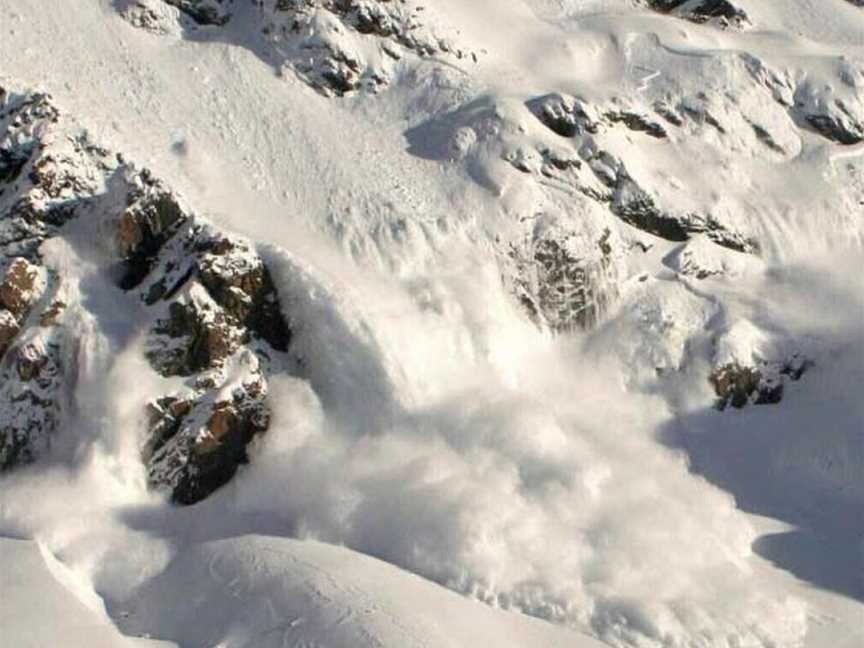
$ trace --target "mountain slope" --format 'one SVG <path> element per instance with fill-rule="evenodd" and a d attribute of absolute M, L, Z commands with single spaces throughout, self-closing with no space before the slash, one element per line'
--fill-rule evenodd
<path fill-rule="evenodd" d="M 860 527 L 838 523 L 862 504 L 861 413 L 852 394 L 860 383 L 860 251 L 864 197 L 864 14 L 848 1 L 641 3 L 622 0 L 399 3 L 367 0 L 294 2 L 103 0 L 77 3 L 72 16 L 51 2 L 1 3 L 4 110 L 0 166 L 3 248 L 0 331 L 3 358 L 2 533 L 38 538 L 102 595 L 110 612 L 133 600 L 172 607 L 176 571 L 199 570 L 215 538 L 253 533 L 316 538 L 374 556 L 472 597 L 565 625 L 616 646 L 823 645 L 853 628 L 862 598 L 855 579 L 814 576 L 818 553 L 839 546 L 837 573 L 861 568 Z M 793 523 L 816 539 L 800 557 L 779 549 L 741 509 Z M 134 621 L 134 631 L 180 642 L 189 627 L 163 611 Z M 229 608 L 206 641 L 248 641 L 259 617 L 236 617 Z M 841 602 L 791 586 L 783 569 L 847 598 Z M 50 500 L 70 491 L 78 497 L 71 515 Z M 256 541 L 229 543 L 225 553 L 264 551 Z M 833 612 L 838 633 L 821 633 L 819 619 Z M 467 642 L 456 631 L 422 643 Z M 254 571 L 254 559 L 237 558 L 238 575 Z M 216 585 L 201 600 L 225 604 Z M 122 557 L 131 538 L 141 549 Z"/>

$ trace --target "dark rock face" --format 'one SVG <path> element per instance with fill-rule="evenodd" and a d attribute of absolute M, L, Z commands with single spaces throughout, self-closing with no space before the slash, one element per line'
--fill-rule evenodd
<path fill-rule="evenodd" d="M 610 187 L 614 190 L 609 209 L 625 222 L 641 230 L 670 241 L 685 241 L 695 234 L 704 234 L 713 242 L 721 246 L 740 252 L 754 252 L 758 250 L 758 243 L 740 233 L 728 229 L 712 217 L 694 213 L 672 213 L 658 207 L 656 200 L 631 177 L 624 166 L 620 163 Z"/>
<path fill-rule="evenodd" d="M 222 362 L 239 347 L 242 333 L 230 325 L 223 312 L 219 311 L 206 301 L 200 302 L 194 299 L 185 300 L 181 298 L 170 304 L 167 318 L 159 320 L 153 330 L 154 335 L 161 342 L 168 341 L 148 351 L 147 357 L 160 373 L 166 376 L 191 376 Z"/>
<path fill-rule="evenodd" d="M 225 235 L 206 226 L 187 223 L 164 248 L 157 269 L 143 284 L 141 294 L 147 304 L 168 303 L 167 311 L 154 328 L 154 343 L 149 356 L 155 367 L 165 375 L 188 376 L 218 365 L 242 345 L 259 338 L 277 351 L 286 351 L 291 335 L 281 313 L 279 302 L 269 271 L 247 242 Z"/>
<path fill-rule="evenodd" d="M 425 30 L 420 19 L 422 9 L 402 1 L 374 0 L 276 0 L 270 15 L 271 19 L 264 27 L 265 34 L 277 40 L 294 39 L 302 55 L 291 61 L 291 65 L 300 77 L 322 93 L 340 96 L 362 89 L 374 92 L 389 83 L 393 65 L 407 52 L 423 57 L 439 54 L 452 54 L 461 58 L 465 53 Z M 367 58 L 350 45 L 350 40 L 339 35 L 342 31 L 377 41 L 378 56 Z"/>
<path fill-rule="evenodd" d="M 149 425 L 150 435 L 143 450 L 143 457 L 147 465 L 150 482 L 159 488 L 169 488 L 172 500 L 179 504 L 192 504 L 200 501 L 230 481 L 240 466 L 248 462 L 248 445 L 260 434 L 266 431 L 269 425 L 269 410 L 266 404 L 267 385 L 253 354 L 241 356 L 240 363 L 248 363 L 246 378 L 232 388 L 230 397 L 213 400 L 206 390 L 184 396 L 167 396 L 149 404 Z"/>
<path fill-rule="evenodd" d="M 864 123 L 858 121 L 847 111 L 841 109 L 841 114 L 809 114 L 805 116 L 807 123 L 816 131 L 828 139 L 844 145 L 854 145 L 864 141 Z"/>
<path fill-rule="evenodd" d="M 743 367 L 737 364 L 728 364 L 716 370 L 709 376 L 709 380 L 714 388 L 718 398 L 716 407 L 721 410 L 730 405 L 735 408 L 741 408 L 751 402 L 755 404 L 777 403 L 782 399 L 783 389 L 782 382 L 764 382 L 762 374 L 757 368 Z"/>
<path fill-rule="evenodd" d="M 46 451 L 59 422 L 59 418 L 64 404 L 61 399 L 63 384 L 66 378 L 62 361 L 63 338 L 55 332 L 44 332 L 27 343 L 12 346 L 4 355 L 0 373 L 0 400 L 5 408 L 0 423 L 0 471 L 33 462 Z"/>
<path fill-rule="evenodd" d="M 155 256 L 161 247 L 184 217 L 181 209 L 176 200 L 161 183 L 152 178 L 147 171 L 140 175 L 144 186 L 132 188 L 127 197 L 128 205 L 119 220 L 117 235 L 117 242 L 124 269 L 124 273 L 119 285 L 126 290 L 139 284 L 149 272 Z"/>
<path fill-rule="evenodd" d="M 269 423 L 266 375 L 274 353 L 287 351 L 291 334 L 282 314 L 278 296 L 268 269 L 247 240 L 228 235 L 184 211 L 164 186 L 148 177 L 140 188 L 130 193 L 129 206 L 120 218 L 118 242 L 125 270 L 120 283 L 124 289 L 137 291 L 143 303 L 162 312 L 150 333 L 146 353 L 151 364 L 161 375 L 187 377 L 187 388 L 150 403 L 149 432 L 142 451 L 151 486 L 168 492 L 175 503 L 192 505 L 229 481 L 247 458 L 246 446 L 258 435 L 266 431 Z"/>
<path fill-rule="evenodd" d="M 543 124 L 562 137 L 571 138 L 587 133 L 592 134 L 598 133 L 601 126 L 599 116 L 586 103 L 577 98 L 557 93 L 531 100 L 526 104 L 529 109 Z"/>
<path fill-rule="evenodd" d="M 604 114 L 606 119 L 613 123 L 623 123 L 629 130 L 637 132 L 643 132 L 650 136 L 659 139 L 667 138 L 667 133 L 664 127 L 656 121 L 651 120 L 647 117 L 638 113 L 623 111 L 611 111 Z"/>
<path fill-rule="evenodd" d="M 36 460 L 48 447 L 59 422 L 64 404 L 64 387 L 68 376 L 64 367 L 64 354 L 71 344 L 62 331 L 53 324 L 64 306 L 56 301 L 47 307 L 43 306 L 46 297 L 56 291 L 58 280 L 47 273 L 45 269 L 21 257 L 8 260 L 0 288 L 0 429 L 0 471 Z M 26 328 L 29 334 L 25 339 L 19 335 Z M 37 323 L 30 324 L 31 317 L 38 314 Z"/>
<path fill-rule="evenodd" d="M 698 23 L 704 23 L 715 20 L 722 27 L 742 27 L 749 23 L 749 18 L 745 11 L 736 6 L 728 0 L 647 0 L 648 6 L 656 11 L 663 13 L 670 13 L 675 12 L 683 18 Z"/>
<path fill-rule="evenodd" d="M 318 91 L 328 96 L 341 96 L 361 90 L 376 92 L 389 83 L 398 62 L 407 54 L 422 57 L 444 54 L 462 58 L 466 53 L 424 27 L 421 19 L 425 7 L 403 0 L 160 0 L 176 8 L 184 15 L 183 27 L 190 29 L 224 27 L 233 22 L 255 25 L 259 34 L 255 39 L 243 37 L 238 44 L 248 47 L 282 74 L 289 70 Z M 158 14 L 158 0 L 137 0 L 134 5 L 121 10 L 121 15 L 133 25 L 155 33 L 170 31 L 169 18 Z"/>
<path fill-rule="evenodd" d="M 190 18 L 200 25 L 214 25 L 221 26 L 227 24 L 231 17 L 230 8 L 234 0 L 163 0 L 168 4 L 174 6 Z"/>
<path fill-rule="evenodd" d="M 247 461 L 246 446 L 269 426 L 266 375 L 274 353 L 287 351 L 291 335 L 281 311 L 278 295 L 267 268 L 248 241 L 228 235 L 187 213 L 156 183 L 149 183 L 150 192 L 138 195 L 118 222 L 124 227 L 121 242 L 132 241 L 131 246 L 122 247 L 127 271 L 120 285 L 138 293 L 144 303 L 162 312 L 150 333 L 146 357 L 161 375 L 187 377 L 187 388 L 150 403 L 149 434 L 142 452 L 152 487 L 168 491 L 175 503 L 192 505 L 229 481 L 240 465 Z M 147 268 L 144 275 L 137 268 Z"/>
<path fill-rule="evenodd" d="M 577 175 L 572 177 L 574 188 L 591 199 L 608 204 L 610 211 L 624 222 L 643 231 L 670 241 L 685 241 L 695 234 L 705 234 L 716 244 L 738 251 L 753 252 L 758 249 L 757 243 L 739 232 L 731 231 L 710 215 L 674 212 L 661 207 L 656 197 L 629 173 L 624 162 L 599 147 L 594 136 L 609 128 L 621 127 L 659 139 L 667 137 L 666 128 L 648 117 L 631 111 L 617 109 L 602 111 L 579 99 L 559 94 L 552 94 L 527 102 L 528 109 L 548 128 L 562 137 L 575 138 L 579 147 L 579 155 L 600 183 L 601 189 Z M 533 171 L 522 156 L 513 156 L 507 159 L 518 169 L 524 172 Z M 710 114 L 701 113 L 689 117 L 712 121 Z M 683 123 L 683 118 L 667 108 L 666 114 Z M 566 168 L 576 166 L 569 163 Z"/>
<path fill-rule="evenodd" d="M 20 322 L 26 316 L 36 297 L 35 293 L 39 274 L 38 268 L 23 258 L 19 257 L 11 260 L 7 267 L 0 286 L 0 306 L 8 311 Z"/>

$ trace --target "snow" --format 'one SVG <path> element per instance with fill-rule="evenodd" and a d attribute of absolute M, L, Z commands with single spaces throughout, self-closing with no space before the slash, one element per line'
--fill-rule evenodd
<path fill-rule="evenodd" d="M 68 633 L 84 599 L 105 609 L 124 634 L 145 634 L 189 646 L 343 645 L 348 646 L 596 645 L 589 634 L 615 646 L 795 646 L 852 648 L 864 640 L 860 583 L 851 575 L 862 563 L 857 515 L 863 503 L 860 300 L 860 148 L 843 147 L 799 126 L 802 115 L 838 96 L 860 98 L 860 80 L 843 86 L 840 73 L 864 55 L 864 14 L 842 0 L 741 1 L 754 26 L 737 34 L 633 9 L 624 0 L 439 0 L 423 17 L 478 58 L 410 58 L 394 68 L 392 86 L 373 96 L 325 97 L 279 67 L 258 36 L 248 2 L 241 24 L 224 33 L 208 27 L 193 35 L 175 27 L 176 11 L 158 4 L 164 34 L 137 28 L 119 16 L 128 1 L 0 0 L 0 83 L 40 85 L 95 140 L 151 168 L 219 226 L 253 240 L 276 281 L 303 370 L 270 381 L 274 424 L 236 480 L 202 505 L 176 511 L 145 490 L 138 453 L 139 406 L 166 385 L 140 359 L 141 339 L 108 298 L 98 253 L 84 260 L 55 242 L 46 255 L 81 293 L 78 331 L 89 344 L 76 396 L 77 416 L 50 462 L 4 478 L 0 502 L 0 534 L 34 538 L 72 574 L 79 598 L 58 586 L 32 544 L 3 540 L 0 615 L 27 642 L 29 632 Z M 762 258 L 720 248 L 701 236 L 677 244 L 629 229 L 566 183 L 541 180 L 540 150 L 553 146 L 578 160 L 580 145 L 549 132 L 525 104 L 552 91 L 581 96 L 599 111 L 615 106 L 646 114 L 660 98 L 702 114 L 662 142 L 611 124 L 589 144 L 624 160 L 630 173 L 677 212 L 702 211 L 762 242 Z M 608 223 L 629 253 L 616 260 L 618 299 L 595 331 L 554 338 L 533 326 L 505 290 L 497 241 L 521 241 L 527 220 L 548 236 L 575 231 L 587 241 Z M 705 374 L 712 360 L 750 359 L 802 339 L 817 363 L 779 406 L 716 413 Z M 96 611 L 93 629 L 65 645 L 125 645 L 105 615 Z M 22 616 L 44 592 L 51 623 Z M 520 174 L 503 157 L 511 153 L 534 173 Z M 751 124 L 758 124 L 778 148 L 767 147 Z M 706 108 L 726 133 L 705 121 Z"/>
<path fill-rule="evenodd" d="M 177 644 L 129 637 L 121 634 L 106 615 L 99 598 L 79 587 L 74 577 L 64 573 L 66 568 L 60 564 L 35 541 L 1 538 L 0 551 L 3 558 L 3 568 L 0 574 L 0 624 L 3 628 L 2 640 L 5 645 L 21 648 L 61 645 L 100 648 L 170 648 Z"/>
<path fill-rule="evenodd" d="M 603 645 L 542 622 L 472 602 L 389 565 L 339 547 L 316 542 L 259 536 L 244 536 L 196 544 L 181 552 L 164 572 L 124 605 L 122 627 L 129 632 L 154 626 L 188 646 L 255 646 L 259 648 L 314 645 L 351 648 L 379 646 L 428 647 L 468 647 L 489 643 L 503 647 L 533 645 L 587 648 Z M 181 600 L 175 600 L 175 591 L 190 587 L 195 591 Z"/>

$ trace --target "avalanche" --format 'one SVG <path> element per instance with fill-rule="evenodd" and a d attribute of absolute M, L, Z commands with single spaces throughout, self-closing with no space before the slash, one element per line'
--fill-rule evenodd
<path fill-rule="evenodd" d="M 864 7 L 847 0 L 495 0 L 0 0 L 0 538 L 2 645 L 251 647 L 287 646 L 630 646 L 642 648 L 852 648 L 864 642 L 864 528 L 859 515 L 864 502 L 864 283 Z"/>

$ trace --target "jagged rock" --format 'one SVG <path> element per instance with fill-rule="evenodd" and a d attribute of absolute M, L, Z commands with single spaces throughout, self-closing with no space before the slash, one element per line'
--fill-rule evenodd
<path fill-rule="evenodd" d="M 248 243 L 235 238 L 218 237 L 198 242 L 197 249 L 200 255 L 198 265 L 198 277 L 215 301 L 223 307 L 229 315 L 278 351 L 285 351 L 288 346 L 290 334 L 282 314 L 278 298 L 268 269 L 257 255 L 253 253 Z"/>
<path fill-rule="evenodd" d="M 833 82 L 817 77 L 803 79 L 795 88 L 791 111 L 801 121 L 823 137 L 843 145 L 854 145 L 864 141 L 864 65 L 860 60 L 843 59 L 836 62 L 836 74 L 841 83 Z"/>
<path fill-rule="evenodd" d="M 762 373 L 757 369 L 749 367 L 742 367 L 736 364 L 728 364 L 716 370 L 708 377 L 718 397 L 716 407 L 721 410 L 730 405 L 736 408 L 740 408 L 749 403 L 762 404 L 779 402 L 782 398 L 783 387 L 781 382 L 764 380 Z"/>
<path fill-rule="evenodd" d="M 655 198 L 647 191 L 631 176 L 622 162 L 616 160 L 610 164 L 609 157 L 599 159 L 599 167 L 596 163 L 591 166 L 600 178 L 612 189 L 610 208 L 613 213 L 627 223 L 641 230 L 671 241 L 685 241 L 695 234 L 703 234 L 716 244 L 739 252 L 754 252 L 758 250 L 758 244 L 754 240 L 727 228 L 714 217 L 690 212 L 679 212 L 662 209 Z"/>
<path fill-rule="evenodd" d="M 571 138 L 585 133 L 596 134 L 600 130 L 602 118 L 598 112 L 585 102 L 572 96 L 555 93 L 528 101 L 526 105 L 539 120 L 554 132 L 563 137 Z"/>
<path fill-rule="evenodd" d="M 68 378 L 65 373 L 63 360 L 70 343 L 63 331 L 54 326 L 62 308 L 54 304 L 38 315 L 38 325 L 28 325 L 28 317 L 40 299 L 48 290 L 45 270 L 19 257 L 13 261 L 0 288 L 0 367 L 0 471 L 36 460 L 50 445 L 51 439 L 59 424 Z"/>
<path fill-rule="evenodd" d="M 118 248 L 125 262 L 120 287 L 137 291 L 146 306 L 163 309 L 148 338 L 146 356 L 161 375 L 187 377 L 190 391 L 183 396 L 166 396 L 150 404 L 149 427 L 142 451 L 151 487 L 168 492 L 175 503 L 192 505 L 226 483 L 247 459 L 246 446 L 269 425 L 269 412 L 265 400 L 267 384 L 262 360 L 288 348 L 290 335 L 269 270 L 247 240 L 226 234 L 185 211 L 164 184 L 142 172 L 129 192 L 128 206 L 118 220 Z M 239 367 L 244 378 L 233 386 L 226 383 Z"/>
<path fill-rule="evenodd" d="M 647 0 L 648 6 L 661 13 L 673 13 L 678 16 L 697 23 L 703 23 L 712 22 L 724 28 L 731 27 L 741 28 L 750 23 L 749 18 L 744 10 L 736 6 L 729 0 Z"/>
<path fill-rule="evenodd" d="M 801 359 L 791 363 L 772 366 L 768 363 L 760 363 L 759 367 L 742 366 L 736 363 L 729 363 L 714 370 L 709 376 L 709 380 L 717 395 L 716 408 L 722 410 L 730 406 L 740 409 L 748 404 L 775 404 L 782 400 L 784 392 L 784 377 L 794 380 L 799 380 L 809 365 Z"/>
<path fill-rule="evenodd" d="M 165 188 L 164 184 L 153 179 L 148 172 L 144 171 L 137 177 L 141 181 L 130 190 L 127 196 L 127 207 L 120 218 L 117 231 L 117 244 L 124 268 L 124 274 L 120 281 L 120 286 L 125 289 L 130 289 L 140 284 L 150 270 L 155 255 L 186 217 L 173 195 Z"/>
<path fill-rule="evenodd" d="M 864 141 L 864 124 L 848 121 L 843 117 L 827 115 L 808 115 L 806 118 L 807 122 L 818 132 L 827 138 L 845 145 L 850 145 L 859 143 Z"/>
<path fill-rule="evenodd" d="M 222 363 L 243 342 L 244 332 L 229 321 L 225 313 L 206 293 L 198 284 L 193 283 L 184 294 L 170 304 L 167 318 L 158 320 L 153 330 L 154 337 L 147 352 L 147 357 L 156 369 L 165 376 L 189 376 Z"/>
<path fill-rule="evenodd" d="M 243 44 L 274 64 L 280 74 L 289 71 L 323 94 L 340 96 L 363 89 L 374 92 L 388 84 L 394 73 L 396 64 L 408 53 L 421 57 L 446 54 L 461 58 L 468 54 L 426 27 L 420 19 L 426 7 L 402 0 L 257 0 L 242 2 L 231 0 L 161 0 L 189 18 L 193 28 L 204 26 L 221 27 L 236 19 L 257 25 L 260 41 L 254 42 L 244 39 Z M 168 32 L 165 17 L 150 5 L 155 0 L 131 0 L 132 4 L 128 4 L 119 10 L 131 24 L 153 32 Z"/>
<path fill-rule="evenodd" d="M 636 112 L 617 108 L 604 111 L 594 107 L 579 99 L 559 94 L 551 94 L 528 102 L 527 107 L 548 128 L 562 137 L 575 138 L 583 143 L 579 148 L 579 155 L 600 183 L 600 187 L 581 176 L 573 176 L 572 181 L 576 189 L 588 197 L 608 204 L 611 211 L 624 222 L 641 230 L 671 241 L 687 241 L 693 234 L 704 233 L 717 244 L 734 250 L 752 252 L 758 248 L 756 242 L 740 233 L 731 231 L 714 217 L 686 211 L 680 212 L 662 208 L 654 195 L 640 184 L 629 172 L 624 162 L 604 150 L 596 141 L 604 129 L 620 124 L 632 131 L 642 132 L 659 139 L 667 137 L 666 130 L 659 124 Z M 505 157 L 516 169 L 526 173 L 541 172 L 545 175 L 554 175 L 554 170 L 549 165 L 550 159 L 543 159 L 549 152 L 548 148 L 541 153 L 520 147 Z M 685 112 L 703 121 L 713 122 L 718 130 L 723 132 L 723 127 L 703 108 L 685 107 Z M 562 168 L 571 168 L 580 166 L 568 161 Z"/>
<path fill-rule="evenodd" d="M 50 124 L 56 121 L 58 113 L 50 101 L 50 96 L 43 94 L 19 95 L 8 92 L 0 87 L 0 198 L 15 186 L 16 182 L 24 172 L 39 147 L 39 139 L 37 130 L 40 125 Z"/>
<path fill-rule="evenodd" d="M 798 381 L 812 365 L 806 354 L 790 341 L 759 329 L 753 323 L 743 320 L 736 323 L 717 339 L 714 360 L 714 367 L 708 378 L 717 396 L 715 405 L 720 411 L 730 406 L 740 408 L 748 404 L 767 404 L 780 402 L 783 397 L 785 381 Z"/>
<path fill-rule="evenodd" d="M 248 461 L 247 448 L 254 438 L 265 431 L 269 424 L 269 411 L 266 405 L 267 386 L 257 357 L 249 351 L 242 351 L 231 359 L 235 370 L 240 376 L 230 385 L 223 385 L 216 399 L 210 398 L 211 390 L 198 390 L 183 396 L 168 396 L 149 404 L 149 424 L 150 436 L 143 450 L 143 456 L 148 468 L 149 481 L 153 487 L 170 492 L 173 501 L 180 504 L 193 504 L 203 499 L 230 480 L 240 466 Z"/>
<path fill-rule="evenodd" d="M 287 350 L 290 336 L 269 271 L 248 242 L 236 237 L 229 237 L 207 226 L 191 224 L 178 232 L 160 249 L 161 259 L 140 290 L 145 303 L 170 302 L 167 315 L 157 324 L 151 358 L 159 370 L 167 375 L 189 375 L 218 364 L 238 347 L 254 338 L 262 339 L 278 352 Z"/>
<path fill-rule="evenodd" d="M 601 287 L 596 275 L 602 275 L 607 263 L 605 253 L 596 266 L 572 255 L 568 250 L 557 241 L 546 240 L 539 243 L 535 251 L 534 259 L 539 267 L 540 278 L 538 296 L 538 310 L 543 314 L 546 321 L 551 322 L 554 330 L 562 332 L 572 329 L 575 325 L 581 328 L 590 328 L 596 324 L 611 298 Z M 606 237 L 598 241 L 598 247 L 605 252 L 609 232 Z"/>
<path fill-rule="evenodd" d="M 231 17 L 230 8 L 234 0 L 164 0 L 164 2 L 175 7 L 200 25 L 212 25 L 221 26 L 227 24 Z"/>
<path fill-rule="evenodd" d="M 64 385 L 66 378 L 61 358 L 65 341 L 56 329 L 40 331 L 28 341 L 9 348 L 0 367 L 0 402 L 2 409 L 0 416 L 0 471 L 5 470 L 34 461 L 46 451 L 59 424 L 62 409 Z"/>
<path fill-rule="evenodd" d="M 646 116 L 638 113 L 626 111 L 611 111 L 604 114 L 605 118 L 612 123 L 623 123 L 630 131 L 643 132 L 653 137 L 660 139 L 667 137 L 667 133 L 664 127 L 660 124 L 650 119 Z"/>
<path fill-rule="evenodd" d="M 270 416 L 264 398 L 267 386 L 261 359 L 288 348 L 290 336 L 269 271 L 247 240 L 226 234 L 183 210 L 175 196 L 160 182 L 143 172 L 133 176 L 125 210 L 118 220 L 117 246 L 125 268 L 119 283 L 124 290 L 136 290 L 145 306 L 162 309 L 148 339 L 146 356 L 161 375 L 186 377 L 190 391 L 182 396 L 167 396 L 151 403 L 148 430 L 142 453 L 152 487 L 170 493 L 173 502 L 184 504 L 196 503 L 226 483 L 246 459 L 246 447 L 253 437 L 266 430 Z M 239 385 L 225 385 L 239 365 L 245 377 Z M 233 395 L 225 400 L 226 391 Z"/>
<path fill-rule="evenodd" d="M 17 179 L 30 157 L 31 151 L 24 146 L 16 150 L 3 147 L 0 150 L 0 182 L 5 183 L 11 182 Z"/>
<path fill-rule="evenodd" d="M 68 340 L 57 330 L 32 324 L 31 316 L 52 282 L 56 283 L 41 264 L 37 249 L 44 239 L 63 219 L 60 211 L 53 211 L 49 204 L 52 197 L 34 183 L 42 180 L 37 168 L 44 154 L 42 137 L 58 120 L 58 113 L 45 94 L 19 95 L 0 88 L 0 169 L 0 472 L 36 460 L 50 446 L 50 439 L 58 425 L 62 403 L 65 379 L 62 358 Z"/>
<path fill-rule="evenodd" d="M 103 269 L 116 280 L 118 290 L 137 291 L 144 307 L 156 310 L 155 324 L 148 339 L 147 356 L 160 374 L 187 378 L 183 398 L 171 395 L 154 402 L 143 452 L 152 487 L 168 491 L 178 504 L 198 501 L 228 481 L 246 457 L 246 445 L 268 427 L 267 374 L 278 352 L 287 350 L 290 335 L 269 270 L 247 240 L 226 234 L 186 210 L 168 185 L 79 135 L 50 136 L 60 117 L 47 95 L 13 95 L 0 90 L 0 207 L 0 471 L 35 460 L 49 448 L 51 439 L 62 422 L 76 370 L 77 346 L 67 327 L 67 294 L 57 273 L 46 266 L 41 251 L 74 218 L 97 218 L 100 231 L 108 230 L 117 267 Z M 208 4 L 193 2 L 184 7 L 202 9 Z"/>
<path fill-rule="evenodd" d="M 2 358 L 14 338 L 20 331 L 20 326 L 13 314 L 4 309 L 0 311 L 0 358 Z"/>
<path fill-rule="evenodd" d="M 38 297 L 41 280 L 39 269 L 25 259 L 20 257 L 13 259 L 6 269 L 5 274 L 0 282 L 0 307 L 4 308 L 9 312 L 20 322 L 26 315 L 33 303 Z"/>

